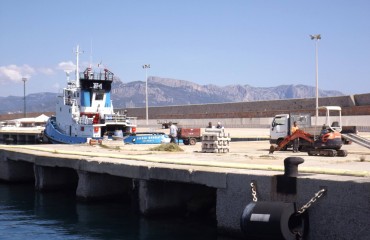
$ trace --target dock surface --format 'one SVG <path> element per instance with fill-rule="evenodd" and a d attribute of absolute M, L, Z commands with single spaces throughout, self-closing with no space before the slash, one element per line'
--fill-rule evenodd
<path fill-rule="evenodd" d="M 117 163 L 119 162 L 132 163 L 144 165 L 161 164 L 170 164 L 169 168 L 182 168 L 185 166 L 210 168 L 225 168 L 226 173 L 232 169 L 244 169 L 274 171 L 282 171 L 284 168 L 284 159 L 288 157 L 301 157 L 306 161 L 299 166 L 299 171 L 307 173 L 361 176 L 370 176 L 370 150 L 354 143 L 341 147 L 349 152 L 347 157 L 334 157 L 308 156 L 307 152 L 302 152 L 294 153 L 291 151 L 277 151 L 269 155 L 269 141 L 248 141 L 230 142 L 230 153 L 205 153 L 201 152 L 201 144 L 192 145 L 178 145 L 185 151 L 181 152 L 172 152 L 154 151 L 150 149 L 159 145 L 154 144 L 130 145 L 126 145 L 107 141 L 99 145 L 82 144 L 78 145 L 50 144 L 0 146 L 0 149 L 6 149 L 16 151 L 20 153 L 30 153 L 45 156 L 58 156 L 67 158 L 74 157 L 83 158 L 87 161 L 93 161 Z"/>

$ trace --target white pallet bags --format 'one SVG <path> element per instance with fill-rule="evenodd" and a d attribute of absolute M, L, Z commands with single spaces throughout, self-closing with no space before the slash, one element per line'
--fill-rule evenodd
<path fill-rule="evenodd" d="M 223 129 L 206 129 L 205 133 L 202 136 L 202 152 L 213 153 L 225 153 L 229 152 L 229 144 L 231 140 L 230 135 L 225 133 Z"/>

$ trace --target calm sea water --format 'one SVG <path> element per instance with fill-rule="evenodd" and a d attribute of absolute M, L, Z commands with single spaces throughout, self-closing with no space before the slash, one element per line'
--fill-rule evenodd
<path fill-rule="evenodd" d="M 0 239 L 36 239 L 40 240 L 45 239 L 121 239 L 134 240 L 155 239 L 168 240 L 172 239 L 181 240 L 200 239 L 204 240 L 213 239 L 226 239 L 217 235 L 217 230 L 215 224 L 198 218 L 194 219 L 176 217 L 148 218 L 141 217 L 132 207 L 129 203 L 83 203 L 76 201 L 74 193 L 58 193 L 56 192 L 44 193 L 35 192 L 34 188 L 32 184 L 12 184 L 0 183 Z"/>

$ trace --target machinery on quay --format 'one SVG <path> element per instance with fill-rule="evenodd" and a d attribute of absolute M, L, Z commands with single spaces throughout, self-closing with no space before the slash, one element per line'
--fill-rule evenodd
<path fill-rule="evenodd" d="M 179 128 L 178 131 L 178 139 L 180 139 L 183 141 L 184 145 L 195 145 L 196 143 L 196 142 L 201 140 L 201 129 L 199 128 Z"/>
<path fill-rule="evenodd" d="M 319 108 L 326 111 L 326 122 L 321 130 L 320 134 L 312 134 L 305 131 L 301 129 L 296 130 L 293 134 L 290 134 L 276 141 L 277 146 L 271 145 L 270 149 L 270 153 L 280 150 L 286 150 L 287 146 L 294 140 L 298 138 L 302 140 L 299 143 L 299 149 L 303 151 L 307 151 L 309 156 L 332 156 L 330 157 L 339 156 L 347 156 L 347 150 L 341 150 L 343 143 L 341 132 L 342 131 L 341 116 L 341 108 L 338 106 L 325 106 Z M 272 124 L 272 131 L 279 126 L 285 126 L 286 133 L 290 131 L 287 127 L 291 128 L 290 127 L 290 121 L 280 121 L 276 121 L 276 117 Z M 330 124 L 330 112 L 336 112 L 336 117 L 338 121 L 335 121 Z M 284 118 L 287 120 L 288 118 Z"/>

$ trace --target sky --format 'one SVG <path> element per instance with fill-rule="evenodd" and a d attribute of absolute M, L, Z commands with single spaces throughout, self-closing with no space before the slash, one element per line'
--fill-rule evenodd
<path fill-rule="evenodd" d="M 23 96 L 24 86 L 22 79 L 26 77 L 26 94 L 41 92 L 60 92 L 66 85 L 65 70 L 75 66 L 76 62 L 75 50 L 78 44 L 83 52 L 80 56 L 80 69 L 99 64 L 109 69 L 125 83 L 133 81 L 145 81 L 146 75 L 190 81 L 202 85 L 212 84 L 223 86 L 240 84 L 256 87 L 273 87 L 281 85 L 301 84 L 316 87 L 316 72 L 315 51 L 317 46 L 318 54 L 318 84 L 320 90 L 336 90 L 348 95 L 370 93 L 370 0 L 312 0 L 308 1 L 292 0 L 110 0 L 103 1 L 91 0 L 65 0 L 61 1 L 39 0 L 0 0 L 0 96 Z M 321 34 L 322 39 L 317 42 L 309 38 L 310 34 Z M 141 67 L 145 64 L 150 64 L 150 68 L 145 70 Z"/>

